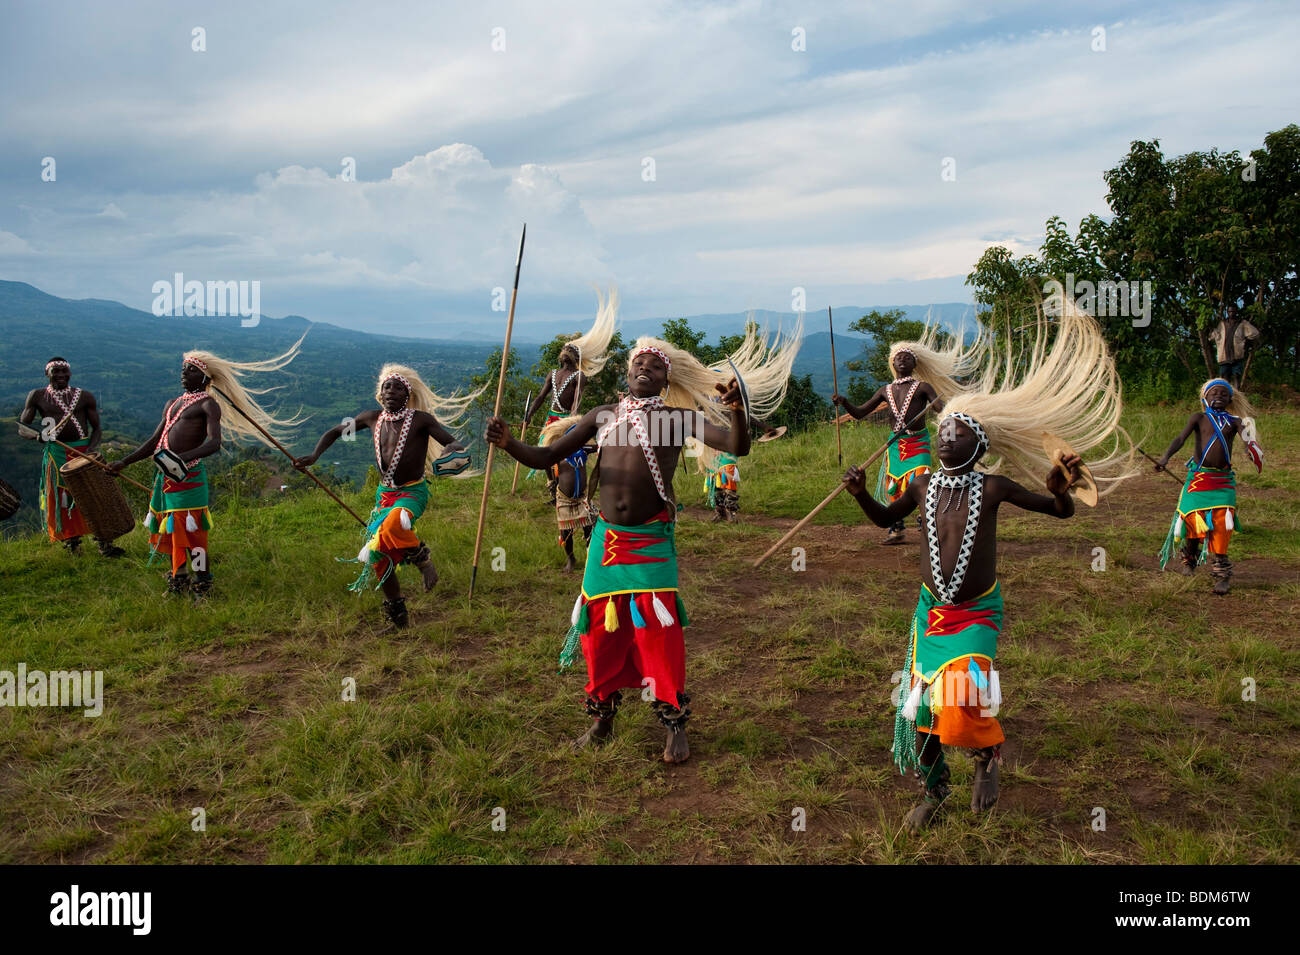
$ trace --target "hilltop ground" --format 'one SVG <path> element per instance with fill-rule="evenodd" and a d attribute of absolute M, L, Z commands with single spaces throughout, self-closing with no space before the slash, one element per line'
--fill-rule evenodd
<path fill-rule="evenodd" d="M 837 482 L 833 431 L 828 429 L 760 446 L 742 465 L 742 525 L 709 525 L 697 476 L 678 474 L 683 593 L 693 625 L 687 630 L 692 760 L 672 769 L 657 760 L 663 737 L 647 706 L 629 694 L 611 747 L 574 756 L 566 744 L 584 729 L 581 674 L 556 674 L 555 660 L 580 578 L 564 576 L 540 477 L 509 499 L 509 470 L 497 473 L 474 603 L 465 600 L 480 482 L 440 481 L 420 527 L 444 576 L 434 594 L 414 596 L 410 631 L 385 634 L 378 595 L 348 595 L 353 567 L 334 562 L 360 546 L 353 526 L 322 494 L 263 504 L 226 503 L 211 539 L 220 596 L 198 609 L 168 601 L 139 529 L 123 540 L 132 556 L 110 566 L 91 555 L 74 558 L 38 539 L 0 543 L 2 668 L 106 670 L 103 716 L 58 709 L 0 709 L 0 862 L 680 862 L 1294 862 L 1300 859 L 1300 641 L 1291 627 L 1300 604 L 1300 410 L 1275 408 L 1260 418 L 1268 458 L 1263 476 L 1242 473 L 1233 594 L 1217 600 L 1203 571 L 1193 580 L 1155 570 L 1177 492 L 1174 480 L 1147 472 L 1069 523 L 1005 510 L 1001 524 L 1000 574 L 1008 606 L 999 655 L 1007 742 L 1001 802 L 980 820 L 968 812 L 970 761 L 953 757 L 957 794 L 938 827 L 917 837 L 899 831 L 917 791 L 890 764 L 892 674 L 903 665 L 905 624 L 918 592 L 916 530 L 903 547 L 885 548 L 852 502 L 838 499 L 800 539 L 808 569 L 796 572 L 787 553 L 753 572 L 749 564 Z M 1190 409 L 1165 408 L 1130 415 L 1129 427 L 1158 454 Z M 884 433 L 869 427 L 845 429 L 845 460 L 864 460 Z M 357 702 L 340 701 L 344 678 L 357 679 Z M 505 547 L 505 571 L 490 571 L 492 547 Z M 206 810 L 206 832 L 191 829 L 192 809 Z M 791 830 L 796 808 L 806 810 L 806 831 Z M 1243 701 L 1243 678 L 1255 681 L 1255 701 Z"/>

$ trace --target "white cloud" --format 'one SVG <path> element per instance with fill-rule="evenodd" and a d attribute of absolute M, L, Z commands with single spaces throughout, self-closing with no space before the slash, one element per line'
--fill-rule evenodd
<path fill-rule="evenodd" d="M 1132 139 L 1160 138 L 1166 152 L 1251 146 L 1293 118 L 1300 17 L 1284 2 L 1179 3 L 1131 15 L 1128 3 L 1041 5 L 1022 0 L 974 5 L 954 0 L 866 3 L 616 3 L 587 0 L 566 6 L 565 17 L 532 3 L 450 8 L 398 4 L 376 18 L 325 1 L 312 20 L 268 4 L 255 16 L 239 7 L 207 14 L 208 54 L 190 52 L 188 19 L 163 6 L 117 30 L 120 13 L 91 3 L 26 44 L 0 42 L 15 70 L 40 67 L 41 84 L 0 90 L 5 123 L 0 155 L 58 156 L 59 183 L 38 185 L 34 166 L 0 185 L 0 266 L 63 294 L 118 295 L 137 305 L 155 278 L 180 270 L 202 276 L 262 278 L 264 309 L 353 321 L 343 290 L 389 296 L 395 307 L 425 312 L 439 296 L 471 298 L 508 281 L 521 220 L 530 223 L 525 272 L 528 293 L 588 303 L 590 281 L 620 281 L 629 315 L 781 305 L 793 284 L 808 286 L 812 304 L 831 294 L 859 301 L 886 282 L 912 282 L 920 294 L 965 297 L 960 280 L 995 236 L 1014 236 L 1016 253 L 1031 251 L 1048 215 L 1070 222 L 1104 209 L 1103 171 L 1120 160 Z M 1091 29 L 1106 23 L 1107 51 L 1091 52 Z M 357 182 L 339 178 L 344 156 L 357 157 Z M 790 50 L 790 30 L 806 29 L 808 52 Z M 957 181 L 940 180 L 943 157 L 956 159 Z M 506 52 L 492 52 L 491 30 L 506 29 Z M 644 156 L 656 159 L 656 181 L 641 178 Z M 32 27 L 56 14 L 29 12 Z"/>

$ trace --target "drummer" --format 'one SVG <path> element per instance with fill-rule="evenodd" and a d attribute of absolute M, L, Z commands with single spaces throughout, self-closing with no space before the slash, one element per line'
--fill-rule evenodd
<path fill-rule="evenodd" d="M 69 552 L 78 553 L 82 537 L 90 533 L 86 521 L 60 474 L 60 469 L 69 459 L 64 445 L 88 455 L 94 452 L 101 442 L 102 432 L 96 399 L 90 391 L 70 386 L 71 371 L 69 361 L 57 355 L 45 364 L 45 372 L 49 384 L 30 393 L 19 419 L 21 436 L 44 443 L 41 471 L 39 498 L 51 542 L 61 541 Z M 126 552 L 108 540 L 95 538 L 100 554 L 106 557 L 119 557 Z"/>

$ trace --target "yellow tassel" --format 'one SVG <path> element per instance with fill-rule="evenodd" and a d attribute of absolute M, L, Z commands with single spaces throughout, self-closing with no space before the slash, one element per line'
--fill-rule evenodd
<path fill-rule="evenodd" d="M 613 597 L 609 597 L 606 601 L 604 627 L 607 632 L 615 632 L 618 628 L 618 618 Z"/>

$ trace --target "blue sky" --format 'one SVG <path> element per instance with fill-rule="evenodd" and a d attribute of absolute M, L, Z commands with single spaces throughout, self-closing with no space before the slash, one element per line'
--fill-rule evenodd
<path fill-rule="evenodd" d="M 187 279 L 260 281 L 264 314 L 295 313 L 367 330 L 434 336 L 451 322 L 501 322 L 490 310 L 492 287 L 509 284 L 520 222 L 530 223 L 520 296 L 520 320 L 573 315 L 576 328 L 593 312 L 592 283 L 619 284 L 627 317 L 791 308 L 791 288 L 806 288 L 808 307 L 966 301 L 963 277 L 989 244 L 1035 251 L 1047 217 L 1105 213 L 1102 172 L 1123 157 L 1131 140 L 1158 138 L 1166 152 L 1257 147 L 1264 134 L 1296 120 L 1300 10 L 1292 3 L 756 3 L 317 3 L 75 3 L 10 5 L 0 45 L 0 278 L 28 281 L 58 296 L 112 298 L 147 309 L 153 283 L 183 271 Z M 340 179 L 344 156 L 356 159 L 356 182 Z M 45 156 L 56 160 L 56 181 L 40 179 Z M 193 28 L 205 30 L 206 52 L 192 50 Z M 940 177 L 945 158 L 955 161 L 955 180 Z"/>

